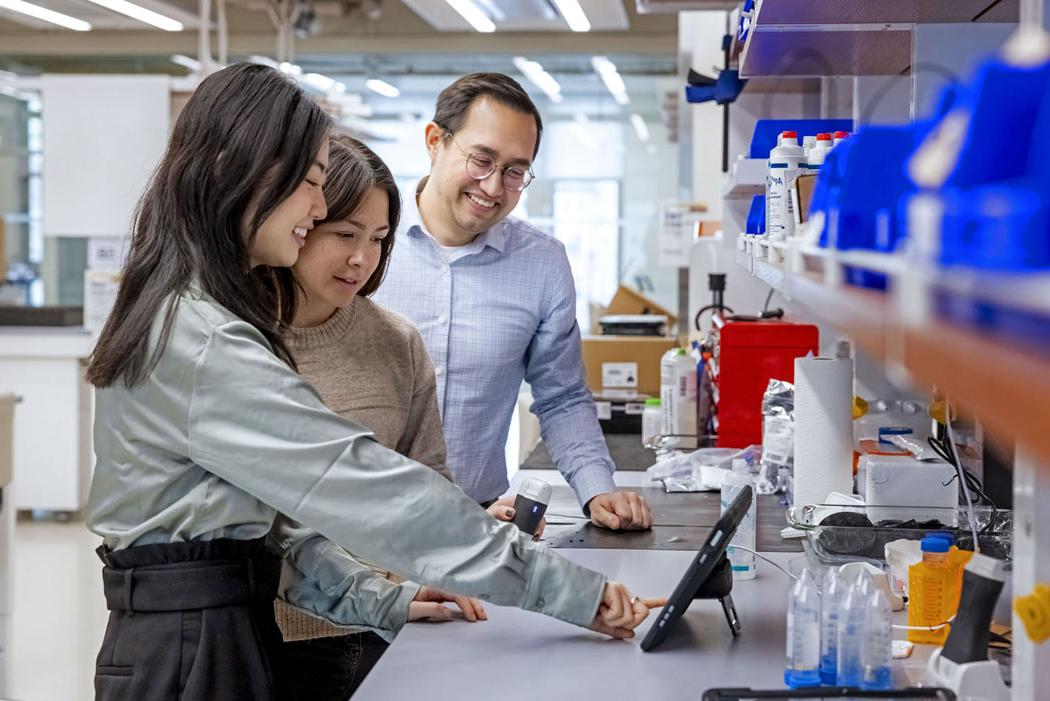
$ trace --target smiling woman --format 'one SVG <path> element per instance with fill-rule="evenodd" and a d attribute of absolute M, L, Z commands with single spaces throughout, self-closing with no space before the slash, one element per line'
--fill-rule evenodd
<path fill-rule="evenodd" d="M 331 139 L 329 168 L 324 192 L 329 204 L 329 215 L 310 232 L 292 272 L 298 292 L 295 318 L 284 336 L 302 376 L 316 388 L 326 406 L 342 416 L 368 427 L 380 443 L 432 469 L 451 481 L 437 400 L 435 373 L 419 332 L 405 319 L 368 299 L 382 282 L 400 216 L 401 203 L 395 182 L 384 162 L 364 144 L 344 135 Z M 298 605 L 276 602 L 277 620 L 285 640 L 286 660 L 291 671 L 291 698 L 318 701 L 348 698 L 385 650 L 388 641 L 408 619 L 452 617 L 441 601 L 455 601 L 469 621 L 487 617 L 480 601 L 405 582 L 382 567 L 362 565 L 322 597 L 315 582 L 286 563 L 286 581 L 293 582 L 282 595 Z M 503 520 L 513 519 L 513 508 L 504 501 L 489 507 L 489 514 Z M 358 560 L 344 552 L 347 562 L 357 566 Z"/>

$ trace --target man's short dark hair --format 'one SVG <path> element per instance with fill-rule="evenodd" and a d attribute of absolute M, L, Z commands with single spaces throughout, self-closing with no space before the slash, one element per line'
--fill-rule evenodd
<path fill-rule="evenodd" d="M 438 96 L 433 121 L 447 132 L 457 132 L 462 126 L 470 108 L 479 97 L 488 97 L 510 108 L 533 117 L 536 124 L 537 134 L 533 157 L 538 153 L 542 131 L 542 120 L 539 112 L 534 103 L 519 83 L 509 76 L 499 73 L 473 73 L 460 78 L 443 90 Z"/>

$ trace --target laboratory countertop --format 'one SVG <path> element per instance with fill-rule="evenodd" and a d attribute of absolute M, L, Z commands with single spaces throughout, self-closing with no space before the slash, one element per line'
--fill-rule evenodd
<path fill-rule="evenodd" d="M 612 458 L 618 472 L 635 471 L 644 471 L 656 462 L 655 452 L 643 447 L 640 434 L 604 434 Z M 545 445 L 541 439 L 536 445 L 521 465 L 521 469 L 556 469 L 553 461 Z"/>
<path fill-rule="evenodd" d="M 717 601 L 695 600 L 658 650 L 643 653 L 638 644 L 657 617 L 655 612 L 640 626 L 634 639 L 621 642 L 538 614 L 511 608 L 488 606 L 489 621 L 471 624 L 460 621 L 407 625 L 355 694 L 354 700 L 426 698 L 430 701 L 494 698 L 506 700 L 650 699 L 696 701 L 708 687 L 783 688 L 788 577 L 760 561 L 756 579 L 735 582 L 732 595 L 741 621 L 742 634 L 733 639 Z M 694 556 L 693 552 L 657 550 L 561 550 L 561 554 L 577 563 L 603 572 L 645 597 L 670 594 Z M 804 564 L 805 555 L 777 553 L 770 557 L 796 573 Z M 909 683 L 902 664 L 894 663 L 895 681 L 903 686 Z"/>
<path fill-rule="evenodd" d="M 94 337 L 88 330 L 81 327 L 0 326 L 0 358 L 71 358 L 76 359 L 89 357 L 94 344 Z"/>
<path fill-rule="evenodd" d="M 686 550 L 696 551 L 706 538 L 712 526 L 717 522 L 721 511 L 719 494 L 715 492 L 693 493 L 668 493 L 657 487 L 634 487 L 630 490 L 640 493 L 649 503 L 653 518 L 653 528 L 646 531 L 617 532 L 593 526 L 582 518 L 582 512 L 574 494 L 568 486 L 555 485 L 552 489 L 551 500 L 547 510 L 548 525 L 543 537 L 552 547 L 575 548 Z M 799 552 L 802 548 L 799 540 L 783 540 L 779 533 L 786 525 L 781 497 L 774 495 L 758 495 L 757 500 L 757 545 L 759 550 L 774 552 Z"/>

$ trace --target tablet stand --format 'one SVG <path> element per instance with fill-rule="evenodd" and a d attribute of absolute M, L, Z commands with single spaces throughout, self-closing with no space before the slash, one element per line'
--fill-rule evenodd
<path fill-rule="evenodd" d="M 733 582 L 731 565 L 726 554 L 722 553 L 721 558 L 705 581 L 701 584 L 693 598 L 698 599 L 719 599 L 729 627 L 734 637 L 738 636 L 741 631 L 741 625 L 731 595 Z"/>

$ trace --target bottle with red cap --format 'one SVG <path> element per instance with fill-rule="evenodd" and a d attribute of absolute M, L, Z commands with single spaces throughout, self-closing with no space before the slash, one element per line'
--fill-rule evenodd
<path fill-rule="evenodd" d="M 849 132 L 843 131 L 836 131 L 833 135 L 833 143 L 830 145 L 833 147 L 838 145 L 850 136 Z"/>
<path fill-rule="evenodd" d="M 790 237 L 794 234 L 795 224 L 794 209 L 791 196 L 791 190 L 804 162 L 805 157 L 803 149 L 798 143 L 796 131 L 783 131 L 778 138 L 777 145 L 770 153 L 767 171 L 766 186 L 766 232 L 770 239 L 782 240 Z"/>
<path fill-rule="evenodd" d="M 816 135 L 816 140 L 814 146 L 807 155 L 807 165 L 810 173 L 818 171 L 823 164 L 826 156 L 832 146 L 832 135 L 829 133 L 820 133 Z"/>

